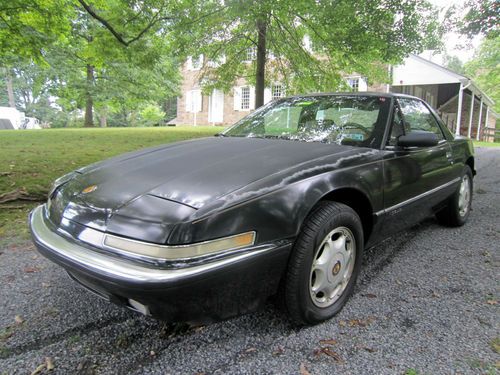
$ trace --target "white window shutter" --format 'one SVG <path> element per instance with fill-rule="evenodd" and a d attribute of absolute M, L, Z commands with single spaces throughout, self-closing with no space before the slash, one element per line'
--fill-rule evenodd
<path fill-rule="evenodd" d="M 193 90 L 194 97 L 193 104 L 193 111 L 196 112 L 201 112 L 202 108 L 202 97 L 201 90 Z"/>
<path fill-rule="evenodd" d="M 312 42 L 309 36 L 310 35 L 304 35 L 303 39 L 302 44 L 304 48 L 307 52 L 312 53 Z"/>
<path fill-rule="evenodd" d="M 188 56 L 187 61 L 187 70 L 193 70 L 193 61 L 191 56 Z"/>
<path fill-rule="evenodd" d="M 241 110 L 241 87 L 235 87 L 233 88 L 234 98 L 234 110 L 238 111 Z"/>
<path fill-rule="evenodd" d="M 196 64 L 196 66 L 193 66 L 193 69 L 196 70 L 200 70 L 202 68 L 204 60 L 204 56 L 205 55 L 201 54 L 197 57 Z"/>
<path fill-rule="evenodd" d="M 250 108 L 251 110 L 255 109 L 255 87 L 251 86 L 250 89 Z"/>
<path fill-rule="evenodd" d="M 265 88 L 264 93 L 264 104 L 266 104 L 272 100 L 272 93 L 270 88 Z"/>
<path fill-rule="evenodd" d="M 358 85 L 358 91 L 363 92 L 367 91 L 368 89 L 368 87 L 367 82 L 365 78 L 359 78 Z"/>
<path fill-rule="evenodd" d="M 212 108 L 214 104 L 214 91 L 215 91 L 214 89 L 208 98 L 208 120 L 209 122 L 213 122 L 213 112 Z"/>
<path fill-rule="evenodd" d="M 192 112 L 192 91 L 187 91 L 186 94 L 185 98 L 185 102 L 186 112 Z"/>

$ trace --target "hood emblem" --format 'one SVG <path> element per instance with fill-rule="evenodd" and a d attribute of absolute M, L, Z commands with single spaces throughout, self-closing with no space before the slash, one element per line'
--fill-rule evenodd
<path fill-rule="evenodd" d="M 80 192 L 83 194 L 87 194 L 93 192 L 98 189 L 97 185 L 91 185 L 85 188 Z"/>

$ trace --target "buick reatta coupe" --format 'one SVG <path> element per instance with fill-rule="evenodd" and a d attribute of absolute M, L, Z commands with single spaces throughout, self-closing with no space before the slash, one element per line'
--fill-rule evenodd
<path fill-rule="evenodd" d="M 353 291 L 360 270 L 363 250 L 431 215 L 436 215 L 438 222 L 448 226 L 462 226 L 470 214 L 474 168 L 473 147 L 469 139 L 453 136 L 430 106 L 418 98 L 399 94 L 363 93 L 338 93 L 295 96 L 274 101 L 254 112 L 216 136 L 154 147 L 123 155 L 76 170 L 55 181 L 47 202 L 31 211 L 29 220 L 33 241 L 43 255 L 65 268 L 71 278 L 105 299 L 159 319 L 173 321 L 204 322 L 224 319 L 255 310 L 271 297 L 281 302 L 293 322 L 300 324 L 314 324 L 330 318 L 342 308 Z"/>

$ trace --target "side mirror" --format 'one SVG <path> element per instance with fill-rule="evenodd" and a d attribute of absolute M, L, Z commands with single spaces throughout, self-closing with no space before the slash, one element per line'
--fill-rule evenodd
<path fill-rule="evenodd" d="M 438 136 L 434 133 L 428 132 L 412 132 L 412 133 L 405 135 L 399 137 L 397 143 L 398 146 L 403 147 L 429 147 L 434 146 L 438 144 L 439 140 Z"/>

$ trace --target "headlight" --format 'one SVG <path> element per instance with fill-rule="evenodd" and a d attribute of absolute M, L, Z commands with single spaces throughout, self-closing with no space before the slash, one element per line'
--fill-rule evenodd
<path fill-rule="evenodd" d="M 48 196 L 49 200 L 56 189 L 69 181 L 77 175 L 78 173 L 74 171 L 70 172 L 57 179 L 53 182 L 49 190 Z"/>
<path fill-rule="evenodd" d="M 185 245 L 160 245 L 128 239 L 108 234 L 104 234 L 100 239 L 94 238 L 92 241 L 92 236 L 86 235 L 81 236 L 80 239 L 93 245 L 118 251 L 119 252 L 126 252 L 132 255 L 141 256 L 163 260 L 179 260 L 225 252 L 231 250 L 235 250 L 254 245 L 256 233 L 252 231 L 236 235 L 208 241 Z"/>

